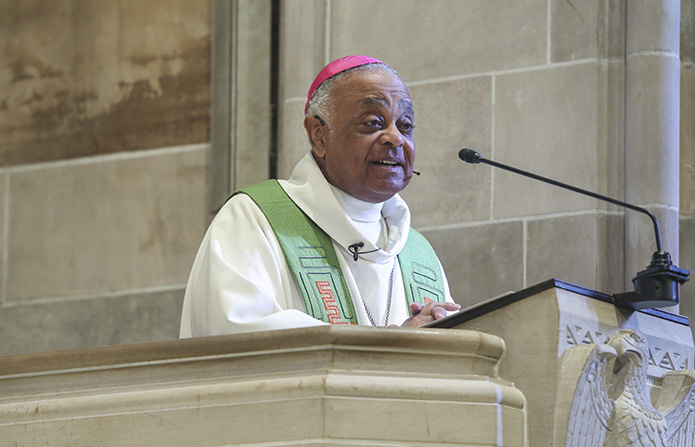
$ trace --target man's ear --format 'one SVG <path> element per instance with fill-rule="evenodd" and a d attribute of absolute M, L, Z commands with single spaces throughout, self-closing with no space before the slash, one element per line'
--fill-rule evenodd
<path fill-rule="evenodd" d="M 320 158 L 324 158 L 326 152 L 324 138 L 326 134 L 326 128 L 325 126 L 318 117 L 305 117 L 304 122 L 304 126 L 308 136 L 314 155 Z"/>

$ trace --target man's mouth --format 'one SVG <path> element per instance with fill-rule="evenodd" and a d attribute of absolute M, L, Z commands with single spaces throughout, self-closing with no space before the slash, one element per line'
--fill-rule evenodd
<path fill-rule="evenodd" d="M 380 161 L 375 161 L 374 164 L 388 166 L 397 166 L 400 164 L 395 161 L 385 160 L 378 160 Z"/>

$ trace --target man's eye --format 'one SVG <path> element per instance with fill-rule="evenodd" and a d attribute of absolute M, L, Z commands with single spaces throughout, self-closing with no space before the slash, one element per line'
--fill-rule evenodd
<path fill-rule="evenodd" d="M 373 119 L 366 121 L 365 124 L 371 127 L 380 127 L 381 124 L 379 120 L 377 119 Z"/>
<path fill-rule="evenodd" d="M 403 122 L 398 126 L 401 131 L 405 133 L 412 133 L 415 127 L 413 123 L 409 122 Z"/>

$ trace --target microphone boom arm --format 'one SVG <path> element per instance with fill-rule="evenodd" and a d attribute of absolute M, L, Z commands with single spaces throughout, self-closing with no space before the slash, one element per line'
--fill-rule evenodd
<path fill-rule="evenodd" d="M 590 191 L 529 172 L 491 160 L 483 158 L 482 155 L 471 149 L 462 149 L 459 152 L 459 157 L 466 162 L 475 164 L 479 163 L 483 163 L 534 179 L 597 199 L 606 201 L 613 204 L 625 207 L 649 216 L 653 224 L 657 249 L 660 253 L 662 250 L 662 246 L 659 225 L 657 220 L 653 213 L 646 209 Z M 463 151 L 471 151 L 473 154 Z"/>
<path fill-rule="evenodd" d="M 464 148 L 459 151 L 458 156 L 465 162 L 474 164 L 483 163 L 534 179 L 597 199 L 630 209 L 648 215 L 652 221 L 654 228 L 657 250 L 652 256 L 652 260 L 650 264 L 645 270 L 638 272 L 632 280 L 636 291 L 620 293 L 612 295 L 613 302 L 617 305 L 633 309 L 641 309 L 672 306 L 679 303 L 679 286 L 687 281 L 690 271 L 679 268 L 673 264 L 669 253 L 663 251 L 658 221 L 653 213 L 643 208 L 580 188 L 497 162 L 483 158 L 479 153 L 474 150 Z"/>

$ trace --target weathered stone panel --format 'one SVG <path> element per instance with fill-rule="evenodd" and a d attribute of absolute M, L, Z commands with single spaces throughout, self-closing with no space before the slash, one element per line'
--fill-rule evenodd
<path fill-rule="evenodd" d="M 182 288 L 165 290 L 156 290 L 127 294 L 116 294 L 91 298 L 44 301 L 4 307 L 0 312 L 0 338 L 4 341 L 0 346 L 0 355 L 58 350 L 174 339 L 178 337 L 183 294 Z"/>
<path fill-rule="evenodd" d="M 367 54 L 385 61 L 395 67 L 407 82 L 517 68 L 545 63 L 547 58 L 547 0 L 531 0 L 493 5 L 485 0 L 443 0 L 432 2 L 413 0 L 383 1 L 357 0 L 333 0 L 332 5 L 330 54 L 333 59 L 349 54 Z"/>
<path fill-rule="evenodd" d="M 21 170 L 10 174 L 10 195 L 7 237 L 7 302 L 19 302 L 35 299 L 86 296 L 121 290 L 133 290 L 182 284 L 186 282 L 190 268 L 205 228 L 204 172 L 206 164 L 206 146 L 193 147 L 189 150 L 172 151 L 122 159 L 105 157 L 83 162 Z"/>
<path fill-rule="evenodd" d="M 87 2 L 75 0 L 0 2 L 0 105 L 0 167 L 92 155 L 204 142 L 209 140 L 209 102 L 210 44 L 209 3 L 174 0 Z"/>

